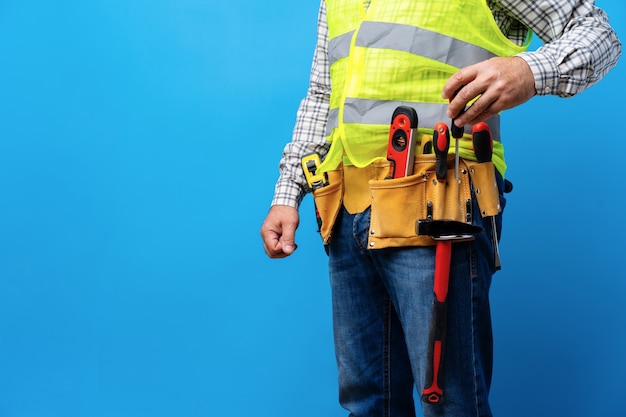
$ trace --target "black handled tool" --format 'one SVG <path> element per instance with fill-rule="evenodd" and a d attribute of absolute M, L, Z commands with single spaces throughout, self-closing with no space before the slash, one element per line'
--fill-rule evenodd
<path fill-rule="evenodd" d="M 450 143 L 450 135 L 448 127 L 445 123 L 441 122 L 434 126 L 432 145 L 436 156 L 436 166 L 435 168 L 437 180 L 445 182 L 447 178 L 447 159 Z"/>
<path fill-rule="evenodd" d="M 464 126 L 459 127 L 455 125 L 455 120 L 463 114 L 467 110 L 466 106 L 459 114 L 452 118 L 451 123 L 451 135 L 455 140 L 455 180 L 458 180 L 459 164 L 459 140 L 463 137 L 464 133 Z M 459 92 L 465 85 L 460 86 L 449 100 L 452 101 L 456 96 Z"/>
<path fill-rule="evenodd" d="M 485 122 L 481 122 L 474 125 L 472 129 L 472 139 L 474 152 L 478 162 L 483 163 L 492 161 L 493 149 L 493 141 L 489 127 Z M 501 263 L 495 218 L 495 216 L 490 216 L 492 232 L 492 242 L 494 249 L 494 261 L 496 269 L 501 269 Z"/>
<path fill-rule="evenodd" d="M 485 122 L 481 122 L 474 125 L 472 129 L 472 135 L 473 149 L 478 162 L 488 162 L 492 160 L 493 148 L 493 142 L 489 127 Z"/>
<path fill-rule="evenodd" d="M 451 134 L 453 138 L 460 138 L 463 136 L 464 132 L 464 127 L 460 127 L 456 126 L 454 122 L 455 122 L 456 118 L 460 117 L 467 109 L 467 106 L 459 112 L 456 116 L 452 118 L 451 123 Z M 461 85 L 453 94 L 451 98 L 450 96 L 449 102 L 451 102 L 465 86 L 466 85 Z"/>

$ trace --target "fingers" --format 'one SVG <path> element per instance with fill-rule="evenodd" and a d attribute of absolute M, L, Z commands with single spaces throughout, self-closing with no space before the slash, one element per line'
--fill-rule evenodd
<path fill-rule="evenodd" d="M 450 100 L 447 112 L 448 117 L 455 118 L 455 125 L 461 127 L 467 124 L 473 124 L 486 119 L 496 113 L 494 105 L 497 98 L 492 84 L 494 81 L 491 74 L 486 74 L 481 71 L 481 66 L 479 64 L 468 67 L 462 69 L 449 79 L 444 88 L 442 95 Z M 468 104 L 475 100 L 471 105 Z"/>
<path fill-rule="evenodd" d="M 288 233 L 283 235 L 283 228 L 278 224 L 273 225 L 267 225 L 262 228 L 261 233 L 266 254 L 271 258 L 283 258 L 288 256 L 295 251 L 296 247 L 293 236 L 293 232 L 290 237 Z"/>
<path fill-rule="evenodd" d="M 280 239 L 280 232 L 270 231 L 272 232 L 262 233 L 263 242 L 264 246 L 264 250 L 269 258 L 283 258 L 290 255 L 284 251 Z"/>
<path fill-rule="evenodd" d="M 448 115 L 453 118 L 455 114 L 456 108 L 461 107 L 461 110 L 465 108 L 465 111 L 456 118 L 455 123 L 459 128 L 465 125 L 471 125 L 483 121 L 496 114 L 500 111 L 499 109 L 503 107 L 495 90 L 495 89 L 484 86 L 485 92 L 479 92 L 483 86 L 473 82 L 473 84 L 463 89 L 463 93 L 456 102 L 455 106 L 449 105 Z M 469 107 L 467 103 L 476 98 L 478 97 Z"/>
<path fill-rule="evenodd" d="M 266 254 L 271 258 L 283 258 L 290 255 L 296 250 L 297 246 L 295 242 L 295 233 L 299 223 L 299 218 L 297 209 L 285 206 L 273 206 L 267 216 L 261 228 L 261 234 Z"/>
<path fill-rule="evenodd" d="M 467 67 L 460 70 L 448 79 L 442 91 L 442 97 L 450 101 L 447 114 L 450 118 L 454 118 L 460 115 L 472 99 L 476 97 L 475 90 L 475 85 L 471 85 L 478 73 L 474 67 Z"/>
<path fill-rule="evenodd" d="M 445 84 L 441 96 L 450 100 L 448 108 L 448 116 L 452 118 L 457 117 L 455 124 L 460 127 L 467 124 L 474 124 L 484 120 L 502 111 L 516 106 L 528 100 L 536 93 L 534 85 L 534 77 L 530 68 L 523 59 L 516 57 L 495 58 L 470 66 L 463 68 L 453 75 Z M 462 115 L 460 113 L 467 107 L 466 111 Z"/>

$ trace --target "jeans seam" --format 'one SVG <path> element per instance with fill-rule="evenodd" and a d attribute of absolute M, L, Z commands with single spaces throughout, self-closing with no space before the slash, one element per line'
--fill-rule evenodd
<path fill-rule="evenodd" d="M 361 236 L 362 234 L 358 227 L 362 221 L 362 217 L 364 216 L 364 213 L 359 213 L 354 216 L 353 220 L 352 229 L 352 235 L 361 251 L 366 253 L 367 249 L 367 234 L 365 233 Z M 364 238 L 361 240 L 362 236 Z"/>
<path fill-rule="evenodd" d="M 391 340 L 391 299 L 387 294 L 385 302 L 384 320 L 383 333 L 384 331 L 383 340 L 383 388 L 384 396 L 383 400 L 384 412 L 384 417 L 390 417 L 391 413 L 391 382 L 390 384 L 391 376 L 390 354 L 391 346 L 390 348 Z"/>
<path fill-rule="evenodd" d="M 472 313 L 472 332 L 471 330 L 472 338 L 472 356 L 473 362 L 472 367 L 474 387 L 474 392 L 475 414 L 477 416 L 479 416 L 479 409 L 478 384 L 478 376 L 476 370 L 478 365 L 476 358 L 476 341 L 475 326 L 475 322 L 474 293 L 474 285 L 473 281 L 471 286 L 472 290 L 472 301 L 471 305 Z M 474 279 L 472 277 L 472 282 Z"/>
<path fill-rule="evenodd" d="M 474 393 L 475 415 L 479 417 L 480 404 L 479 406 L 478 385 L 478 379 L 477 368 L 478 366 L 476 356 L 476 325 L 475 302 L 475 287 L 478 274 L 477 260 L 475 256 L 476 252 L 475 244 L 469 244 L 469 251 L 470 275 L 471 283 L 470 281 L 471 319 L 472 351 L 472 368 L 474 388 Z"/>

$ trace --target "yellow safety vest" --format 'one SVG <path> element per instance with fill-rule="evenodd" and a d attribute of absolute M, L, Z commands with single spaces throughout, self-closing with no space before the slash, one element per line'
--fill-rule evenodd
<path fill-rule="evenodd" d="M 341 162 L 363 168 L 378 159 L 385 158 L 390 124 L 394 109 L 400 105 L 407 105 L 417 109 L 419 134 L 432 134 L 433 125 L 441 121 L 451 123 L 446 114 L 448 102 L 441 98 L 442 89 L 449 77 L 461 68 L 497 56 L 512 56 L 527 49 L 530 35 L 523 46 L 516 45 L 502 34 L 485 0 L 373 0 L 366 11 L 363 0 L 326 0 L 329 35 L 328 52 L 332 89 L 326 134 L 331 147 L 319 171 L 334 169 Z M 494 163 L 501 173 L 505 172 L 504 150 L 500 142 L 499 116 L 495 116 L 486 121 L 490 126 L 494 140 Z M 471 141 L 460 141 L 461 156 L 472 160 Z M 472 127 L 466 126 L 466 136 Z"/>

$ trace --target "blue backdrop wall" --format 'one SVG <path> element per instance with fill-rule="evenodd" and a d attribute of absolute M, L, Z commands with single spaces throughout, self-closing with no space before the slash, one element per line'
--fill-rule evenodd
<path fill-rule="evenodd" d="M 0 4 L 0 411 L 1 417 L 345 416 L 337 403 L 325 255 L 316 234 L 310 197 L 304 201 L 296 255 L 276 262 L 265 258 L 258 232 L 270 201 L 282 146 L 289 140 L 298 103 L 305 93 L 314 43 L 318 2 L 159 0 L 23 1 L 4 0 Z M 492 286 L 496 355 L 492 399 L 495 413 L 508 416 L 625 417 L 626 277 L 623 266 L 625 225 L 623 163 L 626 148 L 623 133 L 624 62 L 601 83 L 574 99 L 538 98 L 504 115 L 509 172 L 516 189 L 509 196 L 502 247 L 503 265 Z M 608 12 L 621 38 L 626 39 L 626 14 L 622 0 L 597 0 Z"/>

